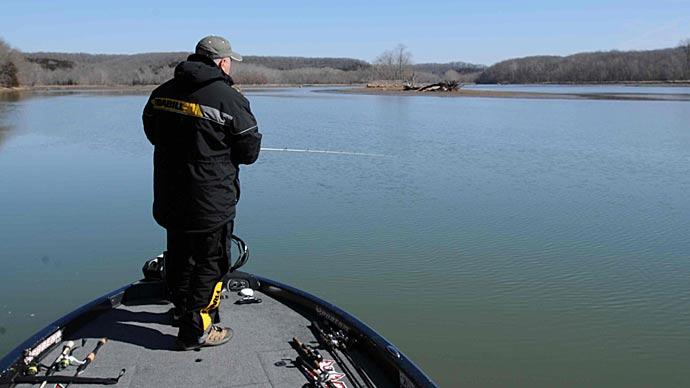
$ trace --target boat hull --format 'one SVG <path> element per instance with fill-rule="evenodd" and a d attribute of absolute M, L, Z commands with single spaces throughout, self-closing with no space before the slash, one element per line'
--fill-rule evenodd
<path fill-rule="evenodd" d="M 226 281 L 250 285 L 259 292 L 266 295 L 293 310 L 310 321 L 321 321 L 347 332 L 349 336 L 356 339 L 357 351 L 371 361 L 390 384 L 382 384 L 403 387 L 436 387 L 433 381 L 416 365 L 390 342 L 356 317 L 340 308 L 316 296 L 288 285 L 263 277 L 246 274 L 239 271 L 230 275 Z M 122 305 L 153 303 L 159 303 L 167 298 L 164 284 L 159 281 L 139 281 L 106 294 L 64 316 L 41 330 L 11 351 L 0 360 L 0 385 L 9 383 L 12 378 L 21 374 L 32 360 L 40 360 L 60 346 L 63 339 L 76 337 L 84 334 L 80 330 L 101 315 Z"/>

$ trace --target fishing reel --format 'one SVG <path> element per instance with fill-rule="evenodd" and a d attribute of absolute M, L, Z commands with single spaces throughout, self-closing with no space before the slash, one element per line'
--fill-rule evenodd
<path fill-rule="evenodd" d="M 142 270 L 145 280 L 152 281 L 159 281 L 165 279 L 165 256 L 167 252 L 164 253 L 156 257 L 145 262 Z"/>

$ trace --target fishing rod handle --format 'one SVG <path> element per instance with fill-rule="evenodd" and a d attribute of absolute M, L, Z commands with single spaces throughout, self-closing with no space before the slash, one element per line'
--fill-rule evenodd
<path fill-rule="evenodd" d="M 93 353 L 95 357 L 95 355 L 104 344 L 108 342 L 107 338 L 101 338 L 98 342 L 96 347 L 92 353 Z"/>
<path fill-rule="evenodd" d="M 85 363 L 79 366 L 77 370 L 77 374 L 83 371 L 86 367 L 96 359 L 96 356 L 101 347 L 107 342 L 107 338 L 101 338 L 98 342 L 94 350 L 87 355 L 85 359 Z"/>
<path fill-rule="evenodd" d="M 293 337 L 293 341 L 298 347 L 303 348 L 304 344 L 295 337 Z"/>
<path fill-rule="evenodd" d="M 74 348 L 75 344 L 71 340 L 66 343 L 61 352 L 50 366 L 48 371 L 46 375 L 50 374 L 51 371 L 59 367 L 59 363 L 67 357 L 71 352 Z"/>
<path fill-rule="evenodd" d="M 299 354 L 306 358 L 311 358 L 310 351 L 309 353 L 308 349 L 305 345 L 305 344 L 300 341 L 295 337 L 293 337 L 293 343 L 294 343 Z"/>
<path fill-rule="evenodd" d="M 98 342 L 95 348 L 92 352 L 88 354 L 86 358 L 90 360 L 89 362 L 95 361 L 96 355 L 102 346 L 107 342 L 107 338 L 101 338 Z"/>
<path fill-rule="evenodd" d="M 295 337 L 293 337 L 293 342 L 304 352 L 309 356 L 315 358 L 319 361 L 321 361 L 323 357 L 320 354 L 320 353 L 308 345 L 305 344 L 300 341 Z"/>
<path fill-rule="evenodd" d="M 75 345 L 74 341 L 69 340 L 63 348 L 61 355 L 63 357 L 67 356 L 72 349 Z"/>
<path fill-rule="evenodd" d="M 74 342 L 70 340 L 66 343 L 61 352 L 56 358 L 51 366 L 51 368 L 55 367 L 63 358 L 67 357 L 70 352 L 74 346 Z"/>

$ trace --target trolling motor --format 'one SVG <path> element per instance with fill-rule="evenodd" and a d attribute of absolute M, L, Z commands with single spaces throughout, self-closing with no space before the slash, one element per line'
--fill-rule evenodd
<path fill-rule="evenodd" d="M 237 236 L 233 234 L 231 237 L 232 242 L 236 245 L 239 252 L 239 256 L 235 264 L 230 266 L 229 273 L 234 271 L 245 265 L 248 260 L 249 256 L 249 250 L 248 246 L 242 239 Z"/>
<path fill-rule="evenodd" d="M 247 244 L 240 238 L 233 234 L 232 237 L 232 242 L 236 245 L 239 255 L 235 263 L 231 265 L 229 270 L 223 280 L 224 288 L 230 292 L 239 292 L 246 289 L 253 290 L 259 288 L 259 283 L 257 279 L 250 274 L 236 270 L 245 265 L 249 258 L 249 249 Z M 243 302 L 239 304 L 252 303 L 260 303 L 261 299 L 253 299 L 253 295 L 239 293 L 243 298 Z"/>
<path fill-rule="evenodd" d="M 154 281 L 160 281 L 165 279 L 165 269 L 166 251 L 156 257 L 145 262 L 142 268 L 143 275 L 145 280 Z M 238 258 L 234 264 L 230 262 L 229 269 L 229 273 L 233 272 L 245 265 L 249 257 L 249 250 L 247 244 L 239 237 L 233 234 L 231 238 L 232 243 L 237 247 L 239 254 Z M 245 287 L 232 286 L 231 288 L 229 283 L 227 285 L 229 291 L 236 291 Z"/>
<path fill-rule="evenodd" d="M 223 287 L 223 293 L 222 298 L 228 298 L 228 292 L 238 292 L 242 298 L 235 303 L 239 304 L 248 304 L 261 303 L 262 299 L 254 297 L 253 290 L 259 289 L 260 285 L 258 280 L 253 275 L 237 270 L 246 264 L 249 258 L 249 249 L 247 244 L 239 237 L 233 234 L 231 238 L 232 243 L 237 247 L 238 257 L 234 264 L 229 257 L 229 270 L 222 279 Z M 166 276 L 166 266 L 165 264 L 167 251 L 153 259 L 145 262 L 142 268 L 145 281 L 158 282 L 165 280 Z"/>
<path fill-rule="evenodd" d="M 154 281 L 162 281 L 165 277 L 165 268 L 164 264 L 165 260 L 165 251 L 163 254 L 159 255 L 155 258 L 149 260 L 145 262 L 142 268 L 143 275 L 145 280 Z"/>

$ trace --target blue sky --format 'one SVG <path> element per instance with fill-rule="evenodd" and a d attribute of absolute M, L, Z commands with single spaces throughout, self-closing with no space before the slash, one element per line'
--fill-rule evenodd
<path fill-rule="evenodd" d="M 191 51 L 200 37 L 212 33 L 229 37 L 235 50 L 245 55 L 276 55 L 353 57 L 371 61 L 380 53 L 400 43 L 405 44 L 413 54 L 415 62 L 444 62 L 456 60 L 487 64 L 514 57 L 543 54 L 564 55 L 581 51 L 647 49 L 675 46 L 682 38 L 690 38 L 690 0 L 624 1 L 496 1 L 492 0 L 456 1 L 435 0 L 417 1 L 275 1 L 271 0 L 234 2 L 174 1 L 60 1 L 4 0 L 0 18 L 0 37 L 22 51 L 48 51 L 102 53 L 134 53 L 164 51 Z"/>

